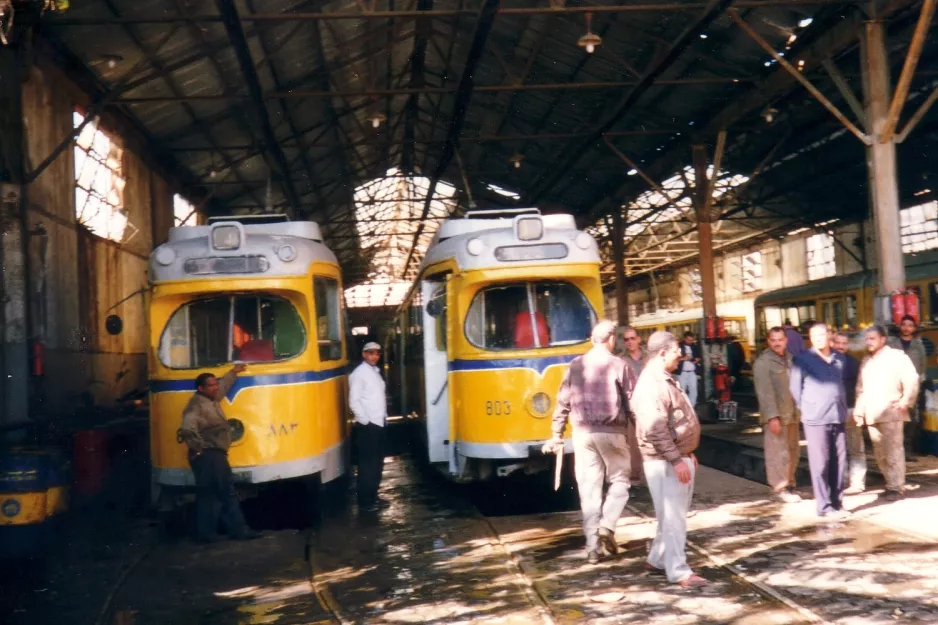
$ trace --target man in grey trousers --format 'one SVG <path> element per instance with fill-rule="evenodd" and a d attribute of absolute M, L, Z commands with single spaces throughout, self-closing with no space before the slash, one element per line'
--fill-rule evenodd
<path fill-rule="evenodd" d="M 634 375 L 623 359 L 611 353 L 615 346 L 615 323 L 603 320 L 592 329 L 592 350 L 572 360 L 564 376 L 558 394 L 552 425 L 553 437 L 544 448 L 548 451 L 563 448 L 563 434 L 569 419 L 571 423 L 575 458 L 575 473 L 580 497 L 588 562 L 595 565 L 601 557 L 617 554 L 618 547 L 614 537 L 616 524 L 628 501 L 630 462 L 627 435 L 630 397 L 635 381 Z M 603 493 L 604 482 L 609 482 L 609 487 L 604 498 Z"/>

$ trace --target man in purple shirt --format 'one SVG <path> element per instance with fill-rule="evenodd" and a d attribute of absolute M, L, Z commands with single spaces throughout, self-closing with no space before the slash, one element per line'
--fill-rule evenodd
<path fill-rule="evenodd" d="M 799 331 L 793 327 L 791 322 L 788 318 L 784 320 L 783 327 L 787 340 L 787 347 L 788 351 L 793 357 L 805 350 L 805 347 L 803 339 Z"/>
<path fill-rule="evenodd" d="M 604 556 L 617 554 L 619 548 L 615 540 L 616 524 L 628 501 L 630 462 L 627 434 L 630 411 L 629 402 L 635 383 L 634 373 L 624 360 L 611 352 L 615 347 L 615 323 L 601 320 L 591 331 L 592 350 L 573 360 L 564 375 L 558 394 L 552 424 L 553 438 L 545 446 L 546 452 L 563 448 L 563 434 L 569 420 L 572 426 L 575 472 L 581 504 L 588 563 L 595 564 Z M 604 482 L 610 483 L 607 492 L 603 497 Z"/>

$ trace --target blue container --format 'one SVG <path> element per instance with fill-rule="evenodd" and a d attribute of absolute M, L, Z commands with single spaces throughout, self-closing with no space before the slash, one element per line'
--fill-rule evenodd
<path fill-rule="evenodd" d="M 0 451 L 0 560 L 41 558 L 46 554 L 56 533 L 55 528 L 67 509 L 68 481 L 68 464 L 61 453 L 51 448 L 19 448 Z"/>

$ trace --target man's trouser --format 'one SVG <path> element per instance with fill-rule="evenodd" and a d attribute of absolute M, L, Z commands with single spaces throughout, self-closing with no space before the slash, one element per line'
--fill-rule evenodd
<path fill-rule="evenodd" d="M 637 442 L 637 434 L 635 421 L 630 417 L 628 420 L 628 429 L 627 433 L 630 464 L 630 470 L 629 477 L 631 486 L 637 484 L 644 480 L 643 464 L 639 449 Z"/>
<path fill-rule="evenodd" d="M 376 503 L 383 470 L 385 441 L 385 427 L 374 424 L 366 424 L 356 423 L 355 428 L 356 451 L 358 470 L 357 480 L 358 502 L 360 506 L 368 507 Z"/>
<path fill-rule="evenodd" d="M 904 442 L 905 448 L 908 452 L 917 453 L 921 451 L 921 436 L 926 404 L 926 396 L 924 390 L 920 390 L 918 398 L 915 405 L 909 411 L 910 421 L 904 423 Z"/>
<path fill-rule="evenodd" d="M 831 424 L 813 425 L 803 424 L 807 442 L 809 464 L 817 512 L 820 517 L 832 511 L 841 509 L 841 496 L 846 473 L 847 454 L 845 432 L 843 424 Z"/>
<path fill-rule="evenodd" d="M 596 433 L 579 431 L 574 427 L 573 438 L 575 461 L 575 471 L 583 518 L 583 526 L 587 551 L 596 551 L 598 547 L 598 530 L 602 527 L 614 532 L 618 521 L 628 501 L 630 484 L 629 480 L 630 462 L 625 433 Z M 604 482 L 610 483 L 604 499 L 603 492 Z"/>
<path fill-rule="evenodd" d="M 865 444 L 862 427 L 856 424 L 852 410 L 848 412 L 845 428 L 848 462 L 848 485 L 852 488 L 865 489 L 865 481 L 867 470 L 867 462 L 865 450 Z"/>
<path fill-rule="evenodd" d="M 774 492 L 781 492 L 796 485 L 796 474 L 800 457 L 799 434 L 799 427 L 798 422 L 786 425 L 781 425 L 781 433 L 776 435 L 771 432 L 768 425 L 763 426 L 764 434 L 764 451 L 767 483 L 772 487 Z"/>
<path fill-rule="evenodd" d="M 190 456 L 190 464 L 194 474 L 196 483 L 197 538 L 205 540 L 217 534 L 219 519 L 229 536 L 237 536 L 247 531 L 247 524 L 242 513 L 234 487 L 231 470 L 225 450 L 207 449 L 197 457 Z"/>
<path fill-rule="evenodd" d="M 877 464 L 885 479 L 887 491 L 903 492 L 905 483 L 905 451 L 903 447 L 903 421 L 893 421 L 869 425 L 869 431 Z"/>
<path fill-rule="evenodd" d="M 687 513 L 690 507 L 694 488 L 695 471 L 694 462 L 689 458 L 683 458 L 682 462 L 691 470 L 691 481 L 685 485 L 680 482 L 674 469 L 669 461 L 661 459 L 645 460 L 644 465 L 646 480 L 653 502 L 657 523 L 656 534 L 649 551 L 647 562 L 656 568 L 663 569 L 670 583 L 677 583 L 689 577 L 692 573 L 686 558 Z"/>
<path fill-rule="evenodd" d="M 679 383 L 682 388 L 689 399 L 692 405 L 696 406 L 697 400 L 698 389 L 697 384 L 697 376 L 695 371 L 681 371 L 679 378 Z"/>

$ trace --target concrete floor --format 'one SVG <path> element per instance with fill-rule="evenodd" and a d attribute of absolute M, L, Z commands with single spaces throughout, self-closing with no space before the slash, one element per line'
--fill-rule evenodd
<path fill-rule="evenodd" d="M 228 624 L 361 623 L 639 623 L 735 624 L 820 622 L 849 623 L 938 622 L 938 526 L 932 520 L 938 497 L 938 472 L 918 475 L 920 487 L 901 502 L 886 503 L 873 491 L 847 498 L 845 505 L 856 515 L 838 526 L 818 523 L 810 500 L 783 506 L 771 501 L 766 486 L 702 466 L 699 472 L 689 536 L 691 565 L 714 584 L 701 591 L 683 590 L 643 571 L 642 562 L 654 530 L 653 510 L 646 490 L 637 487 L 616 532 L 624 553 L 597 566 L 586 565 L 575 500 L 562 496 L 553 500 L 546 476 L 495 490 L 456 488 L 416 467 L 406 457 L 387 460 L 382 492 L 392 506 L 376 515 L 360 515 L 354 508 L 337 510 L 312 529 L 278 529 L 258 541 L 197 546 L 187 541 L 166 541 L 150 521 L 116 512 L 81 515 L 69 527 L 66 546 L 42 583 L 22 581 L 0 590 L 0 612 L 11 625 L 57 623 L 131 624 L 184 623 Z M 530 513 L 530 502 L 548 501 Z"/>

